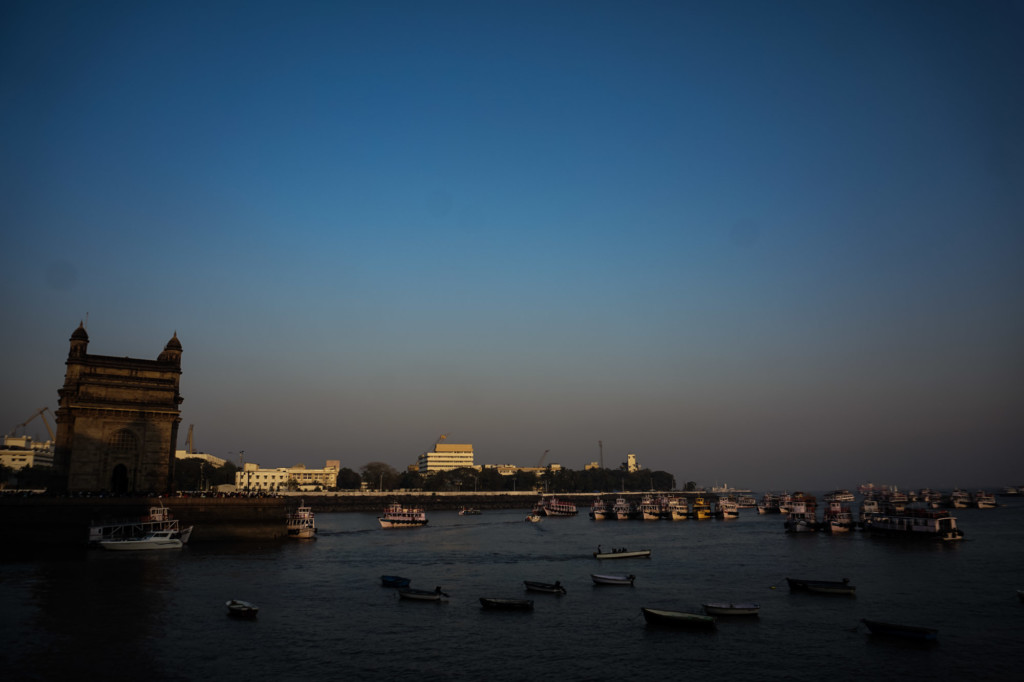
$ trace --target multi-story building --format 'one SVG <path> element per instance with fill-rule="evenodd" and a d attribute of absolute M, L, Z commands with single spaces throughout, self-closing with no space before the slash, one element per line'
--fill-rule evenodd
<path fill-rule="evenodd" d="M 269 469 L 261 469 L 258 464 L 246 462 L 242 470 L 236 472 L 236 489 L 244 491 L 276 492 L 286 489 L 291 481 L 295 482 L 299 490 L 314 490 L 318 488 L 333 488 L 336 484 L 338 474 L 340 470 L 340 460 L 328 460 L 323 469 L 308 469 L 302 464 L 292 467 Z"/>
<path fill-rule="evenodd" d="M 640 470 L 642 468 L 637 459 L 636 455 L 630 452 L 627 456 L 626 468 L 629 473 L 633 473 Z"/>
<path fill-rule="evenodd" d="M 0 464 L 14 470 L 19 470 L 25 467 L 41 466 L 52 467 L 54 459 L 54 441 L 34 441 L 31 436 L 5 436 L 3 446 L 0 450 Z"/>
<path fill-rule="evenodd" d="M 472 444 L 450 444 L 436 443 L 433 451 L 423 453 L 418 457 L 417 467 L 419 474 L 427 474 L 442 471 L 448 471 L 460 468 L 473 468 L 474 453 Z"/>

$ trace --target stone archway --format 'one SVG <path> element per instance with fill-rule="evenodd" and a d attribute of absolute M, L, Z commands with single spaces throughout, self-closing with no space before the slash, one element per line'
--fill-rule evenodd
<path fill-rule="evenodd" d="M 112 471 L 110 483 L 110 489 L 113 494 L 123 494 L 129 492 L 129 487 L 128 468 L 123 464 L 117 464 Z"/>

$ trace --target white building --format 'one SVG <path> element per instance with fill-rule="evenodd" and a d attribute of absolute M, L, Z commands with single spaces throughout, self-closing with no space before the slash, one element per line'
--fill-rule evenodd
<path fill-rule="evenodd" d="M 52 467 L 54 455 L 54 441 L 34 441 L 32 436 L 22 436 L 5 436 L 3 446 L 0 450 L 0 464 L 15 470 L 19 470 L 25 467 L 41 466 Z"/>
<path fill-rule="evenodd" d="M 255 491 L 274 492 L 286 489 L 290 481 L 294 481 L 300 490 L 312 491 L 318 488 L 331 488 L 335 487 L 340 469 L 340 460 L 328 460 L 323 469 L 308 469 L 302 464 L 293 467 L 270 469 L 261 469 L 257 464 L 246 462 L 242 470 L 236 472 L 236 488 L 241 491 Z"/>
<path fill-rule="evenodd" d="M 189 452 L 186 450 L 176 450 L 175 455 L 176 459 L 196 458 L 201 459 L 213 466 L 218 468 L 224 466 L 228 460 L 204 453 Z"/>
<path fill-rule="evenodd" d="M 635 454 L 629 453 L 627 456 L 627 460 L 626 464 L 627 472 L 632 473 L 638 471 L 642 468 L 639 463 Z"/>
<path fill-rule="evenodd" d="M 460 468 L 473 468 L 474 452 L 471 444 L 445 444 L 437 443 L 432 452 L 426 452 L 420 455 L 417 462 L 417 469 L 420 474 L 426 474 L 441 471 L 448 471 Z"/>

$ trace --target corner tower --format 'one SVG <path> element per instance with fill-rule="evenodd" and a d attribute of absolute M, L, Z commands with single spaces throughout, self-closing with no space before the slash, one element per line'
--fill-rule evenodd
<path fill-rule="evenodd" d="M 160 493 L 172 490 L 174 458 L 182 399 L 179 392 L 182 347 L 175 333 L 155 361 L 88 354 L 89 336 L 81 323 L 71 336 L 64 385 L 58 392 L 59 406 L 56 412 L 57 432 L 54 463 L 56 479 L 53 488 L 71 492 Z"/>

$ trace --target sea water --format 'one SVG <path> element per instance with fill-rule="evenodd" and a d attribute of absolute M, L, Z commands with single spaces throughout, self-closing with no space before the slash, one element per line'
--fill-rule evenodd
<path fill-rule="evenodd" d="M 524 523 L 525 511 L 486 511 L 478 517 L 434 511 L 426 528 L 381 530 L 373 514 L 319 514 L 317 540 L 223 545 L 193 543 L 182 550 L 133 554 L 94 550 L 41 559 L 5 559 L 0 565 L 0 674 L 8 680 L 313 680 L 603 680 L 725 678 L 732 680 L 1018 679 L 1024 642 L 1024 607 L 1015 594 L 1024 587 L 1024 500 L 1001 498 L 1002 508 L 955 512 L 966 539 L 953 545 L 876 538 L 859 531 L 839 536 L 784 533 L 781 517 L 742 509 L 740 519 L 699 521 L 591 521 L 582 507 L 578 516 Z M 644 624 L 641 606 L 698 612 L 705 601 L 756 601 L 762 606 L 759 618 L 721 619 L 713 632 L 659 629 Z M 938 628 L 938 642 L 926 645 L 868 635 L 861 618 Z M 789 592 L 785 577 L 825 580 L 848 578 L 857 589 L 855 598 Z M 383 574 L 406 575 L 417 589 L 440 587 L 449 597 L 442 603 L 404 601 L 379 581 Z M 526 598 L 534 600 L 533 612 L 496 612 L 480 609 L 479 597 Z M 650 559 L 595 560 L 597 545 L 652 550 Z M 245 599 L 261 607 L 255 622 L 228 618 L 224 602 Z M 591 573 L 635 574 L 634 587 L 594 586 Z M 523 580 L 563 583 L 565 596 L 524 592 Z"/>

